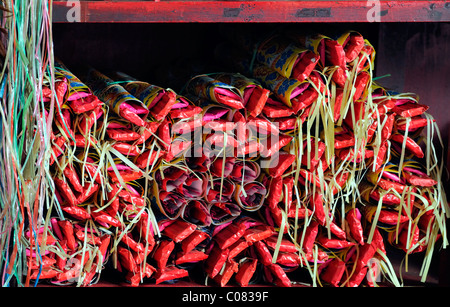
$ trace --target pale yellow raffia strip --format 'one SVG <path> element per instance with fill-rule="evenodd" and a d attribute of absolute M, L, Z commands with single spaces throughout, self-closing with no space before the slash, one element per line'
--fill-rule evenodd
<path fill-rule="evenodd" d="M 283 184 L 284 188 L 285 195 L 284 200 L 285 198 L 285 210 L 280 209 L 280 210 L 282 214 L 282 220 L 278 235 L 277 241 L 272 258 L 272 263 L 276 263 L 283 236 L 285 227 L 286 227 L 287 221 L 288 204 L 286 195 L 288 194 L 288 187 L 285 183 L 284 186 Z"/>

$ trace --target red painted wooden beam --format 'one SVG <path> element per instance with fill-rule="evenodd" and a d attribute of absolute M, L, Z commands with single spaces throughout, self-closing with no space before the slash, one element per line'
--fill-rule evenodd
<path fill-rule="evenodd" d="M 53 22 L 88 22 L 107 23 L 111 22 L 134 23 L 142 22 L 146 23 L 203 22 L 224 22 L 228 23 L 251 22 L 265 22 L 288 23 L 315 22 L 436 22 L 450 21 L 450 2 L 442 1 L 379 1 L 370 0 L 366 1 L 53 1 Z"/>

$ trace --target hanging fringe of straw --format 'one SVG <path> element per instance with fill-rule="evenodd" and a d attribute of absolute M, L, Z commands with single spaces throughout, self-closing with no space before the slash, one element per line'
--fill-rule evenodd
<path fill-rule="evenodd" d="M 52 181 L 48 171 L 50 132 L 53 110 L 44 111 L 42 87 L 44 83 L 53 89 L 53 59 L 50 2 L 38 0 L 34 1 L 19 1 L 9 0 L 1 4 L 1 29 L 2 41 L 0 45 L 1 70 L 0 79 L 1 88 L 0 97 L 0 166 L 4 171 L 0 172 L 0 269 L 2 286 L 29 286 L 30 279 L 26 255 L 26 248 L 35 249 L 37 258 L 41 258 L 39 246 L 30 246 L 29 242 L 38 242 L 32 239 L 45 224 L 44 205 L 50 203 L 46 200 L 48 188 Z M 29 237 L 25 236 L 25 231 L 28 231 Z M 51 101 L 51 110 L 55 102 Z M 44 238 L 48 235 L 44 232 Z"/>

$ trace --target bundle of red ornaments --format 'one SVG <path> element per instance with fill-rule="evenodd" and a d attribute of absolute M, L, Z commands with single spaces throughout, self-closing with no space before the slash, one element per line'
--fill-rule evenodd
<path fill-rule="evenodd" d="M 432 144 L 421 135 L 424 129 L 433 129 L 434 122 L 414 96 L 389 92 L 372 80 L 372 67 L 375 53 L 372 47 L 359 33 L 349 32 L 336 39 L 320 36 L 310 39 L 280 35 L 268 38 L 257 45 L 247 75 L 235 73 L 218 73 L 195 76 L 186 85 L 183 94 L 138 80 L 121 72 L 107 76 L 92 68 L 79 79 L 61 63 L 56 63 L 57 82 L 44 91 L 44 101 L 57 100 L 54 117 L 50 165 L 53 175 L 55 199 L 51 203 L 50 221 L 38 234 L 27 231 L 30 279 L 47 280 L 56 284 L 89 285 L 98 281 L 104 268 L 116 270 L 132 285 L 194 280 L 210 284 L 246 286 L 253 283 L 290 286 L 299 282 L 335 286 L 375 285 L 381 271 L 393 284 L 400 284 L 390 267 L 386 244 L 402 249 L 408 254 L 425 251 L 430 258 L 434 247 L 445 232 L 445 215 L 448 211 Z M 295 279 L 308 271 L 312 281 Z"/>

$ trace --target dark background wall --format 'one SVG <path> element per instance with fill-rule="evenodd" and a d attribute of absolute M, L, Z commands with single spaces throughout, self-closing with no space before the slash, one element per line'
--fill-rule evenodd
<path fill-rule="evenodd" d="M 444 141 L 444 148 L 448 148 L 449 144 L 450 118 L 450 27 L 450 23 L 410 23 L 406 24 L 380 24 L 377 55 L 377 75 L 391 74 L 391 77 L 379 81 L 388 84 L 394 89 L 400 91 L 417 93 L 420 98 L 420 102 L 430 106 L 429 112 L 436 120 Z"/>

